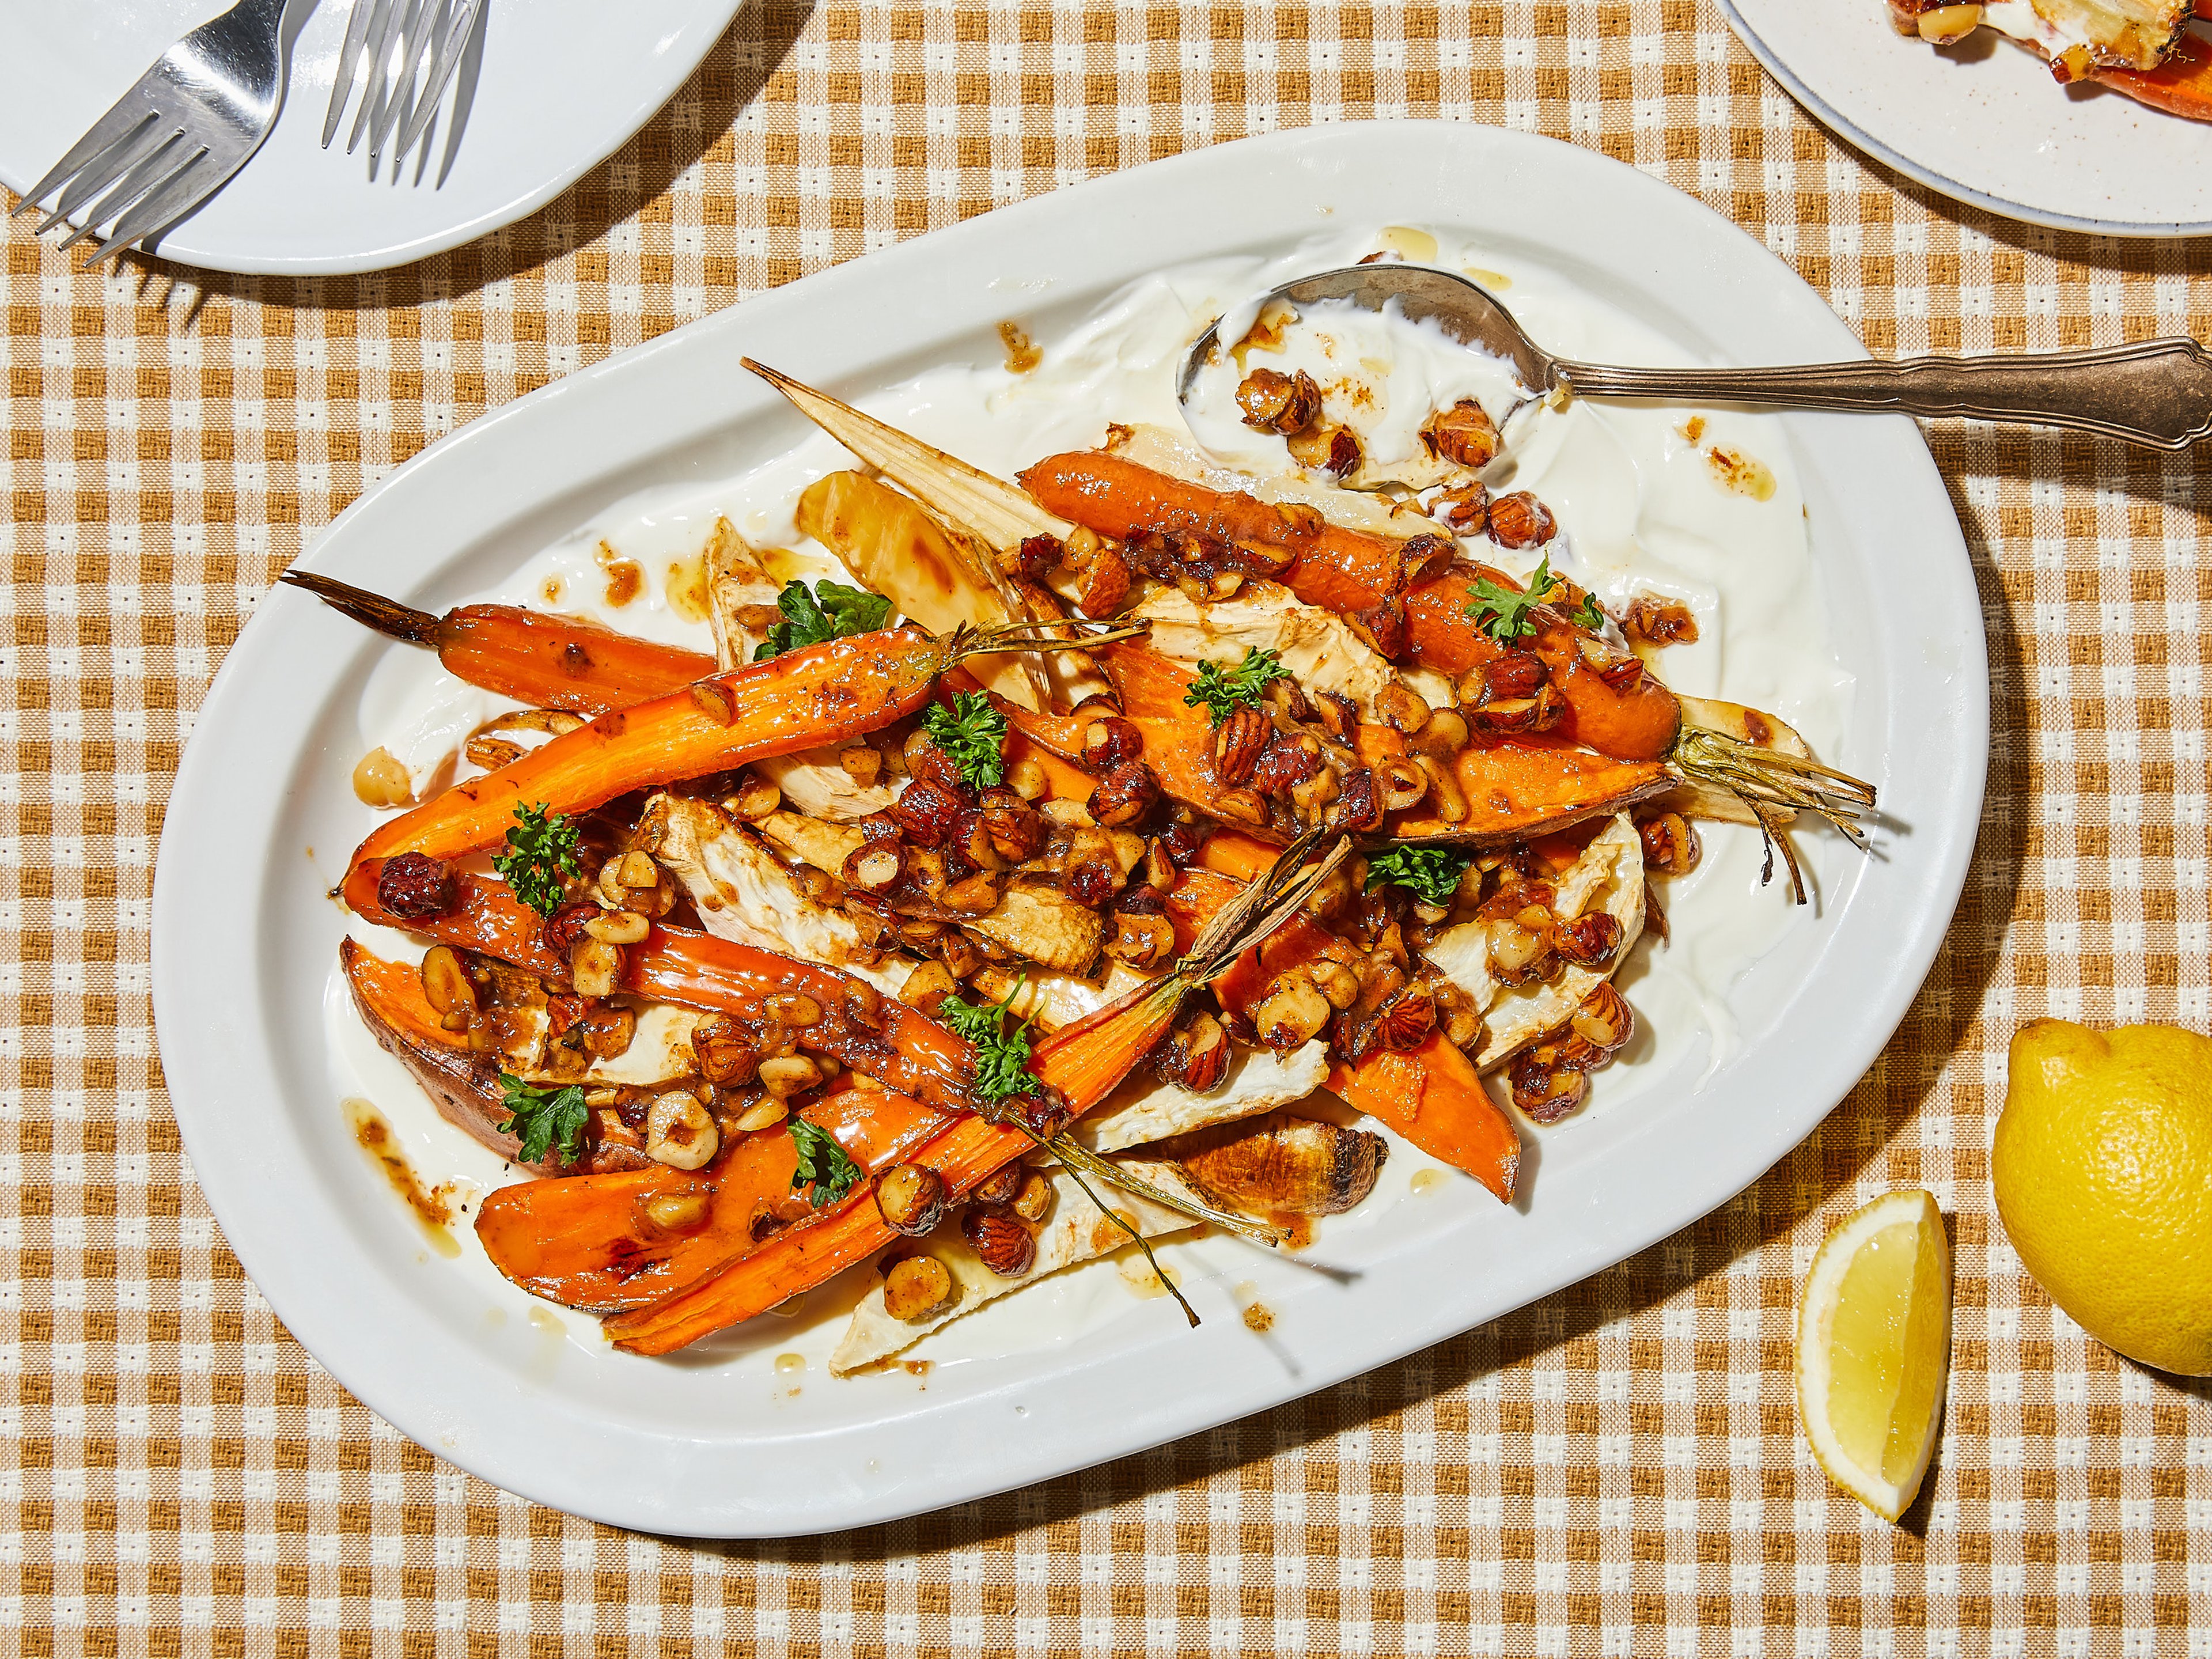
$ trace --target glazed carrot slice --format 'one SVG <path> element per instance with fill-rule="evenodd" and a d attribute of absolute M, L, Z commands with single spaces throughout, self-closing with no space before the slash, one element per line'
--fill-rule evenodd
<path fill-rule="evenodd" d="M 603 1313 L 642 1306 L 677 1293 L 758 1247 L 776 1228 L 808 1217 L 792 1186 L 797 1162 L 793 1136 L 781 1125 L 745 1135 L 710 1169 L 693 1173 L 663 1168 L 529 1182 L 500 1189 L 483 1200 L 477 1222 L 477 1234 L 496 1267 L 524 1289 L 564 1305 Z M 847 1087 L 811 1103 L 799 1115 L 832 1135 L 863 1170 L 875 1174 L 947 1127 L 948 1117 L 902 1095 Z M 698 1194 L 708 1204 L 705 1223 L 672 1233 L 655 1224 L 646 1206 L 655 1197 Z"/>
<path fill-rule="evenodd" d="M 1303 599 L 1348 613 L 1367 607 L 1402 586 L 1404 562 L 1400 542 L 1331 525 L 1310 507 L 1268 503 L 1246 492 L 1217 491 L 1101 452 L 1049 456 L 1018 476 L 1019 483 L 1048 511 L 1104 535 L 1125 541 L 1149 532 L 1176 532 L 1279 550 L 1297 560 L 1285 579 Z"/>
<path fill-rule="evenodd" d="M 1474 1176 L 1502 1201 L 1511 1201 L 1521 1146 L 1510 1118 L 1486 1090 L 1467 1055 L 1437 1031 L 1411 1051 L 1376 1051 L 1355 1064 L 1334 1060 L 1328 1085 L 1348 1103 L 1389 1124 L 1407 1141 Z M 1276 974 L 1343 947 L 1309 918 L 1298 915 L 1211 983 L 1224 1008 L 1249 1015 Z M 1165 901 L 1180 937 L 1233 896 L 1238 884 L 1208 871 L 1187 871 Z"/>
<path fill-rule="evenodd" d="M 872 1201 L 848 1201 L 840 1210 L 811 1224 L 794 1229 L 734 1261 L 714 1279 L 651 1307 L 610 1319 L 605 1328 L 617 1347 L 641 1354 L 665 1353 L 765 1311 L 889 1247 L 897 1237 L 883 1221 Z M 1118 1005 L 1048 1038 L 1033 1056 L 1032 1072 L 1066 1096 L 1077 1116 L 1101 1103 L 1170 1024 L 1182 993 L 1166 998 L 1146 987 L 1137 1001 Z M 909 1160 L 935 1171 L 953 1195 L 963 1194 L 992 1173 L 1030 1150 L 1034 1143 L 1019 1130 L 969 1117 L 956 1122 L 914 1153 Z"/>
<path fill-rule="evenodd" d="M 356 852 L 355 862 L 410 850 L 447 859 L 501 844 L 520 806 L 541 803 L 562 814 L 588 810 L 633 789 L 684 780 L 866 732 L 915 711 L 927 701 L 933 682 L 963 649 L 904 629 L 858 635 L 804 648 L 698 681 L 686 689 L 626 709 L 615 709 L 523 755 L 507 765 L 459 786 L 377 829 Z"/>
<path fill-rule="evenodd" d="M 1437 790 L 1413 808 L 1389 818 L 1384 833 L 1393 840 L 1449 841 L 1479 846 L 1528 840 L 1575 823 L 1620 812 L 1678 785 L 1679 777 L 1664 763 L 1613 759 L 1547 734 L 1530 738 L 1475 738 L 1453 757 L 1450 775 L 1460 799 L 1461 816 L 1448 818 L 1439 811 Z M 1402 738 L 1389 728 L 1362 727 L 1359 736 L 1362 757 L 1370 762 L 1406 752 Z"/>
<path fill-rule="evenodd" d="M 1509 1118 L 1488 1092 L 1468 1057 L 1439 1030 L 1409 1052 L 1377 1052 L 1352 1066 L 1340 1060 L 1333 1065 L 1328 1085 L 1349 1104 L 1387 1123 L 1413 1145 L 1475 1177 L 1504 1203 L 1512 1200 L 1521 1149 L 1517 1133 Z"/>
<path fill-rule="evenodd" d="M 437 617 L 315 573 L 288 569 L 280 579 L 313 592 L 353 619 L 386 635 L 436 651 L 446 669 L 465 682 L 534 707 L 558 708 L 589 716 L 661 697 L 717 672 L 714 657 L 637 638 L 584 619 L 501 605 L 468 605 Z"/>
<path fill-rule="evenodd" d="M 825 1010 L 823 1022 L 802 1033 L 802 1043 L 935 1109 L 948 1111 L 972 1110 L 973 1048 L 949 1030 L 847 974 L 713 935 L 655 924 L 642 942 L 624 948 L 621 989 L 653 1000 L 759 1021 L 765 997 L 794 992 L 808 995 Z M 376 882 L 382 861 L 372 859 L 349 874 L 343 896 L 363 918 L 410 930 L 451 945 L 493 956 L 542 975 L 565 980 L 569 966 L 545 945 L 541 920 L 496 879 L 467 873 L 455 876 L 455 908 L 441 915 L 408 919 L 392 916 L 376 901 Z"/>
<path fill-rule="evenodd" d="M 1243 492 L 1215 491 L 1104 453 L 1079 453 L 1050 457 L 1020 475 L 1020 482 L 1046 509 L 1103 534 L 1125 539 L 1151 532 L 1178 531 L 1278 550 L 1293 558 L 1280 579 L 1305 601 L 1352 616 L 1396 594 L 1404 598 L 1410 663 L 1456 676 L 1495 658 L 1503 648 L 1480 628 L 1468 611 L 1474 581 L 1483 577 L 1517 591 L 1519 585 L 1500 572 L 1458 562 L 1440 575 L 1410 583 L 1406 543 L 1329 524 L 1309 506 L 1269 503 Z M 1681 711 L 1672 694 L 1647 673 L 1610 685 L 1583 657 L 1580 642 L 1589 637 L 1552 606 L 1532 611 L 1538 632 L 1516 643 L 1544 659 L 1571 711 L 1561 734 L 1619 759 L 1652 760 L 1670 753 L 1679 734 Z"/>

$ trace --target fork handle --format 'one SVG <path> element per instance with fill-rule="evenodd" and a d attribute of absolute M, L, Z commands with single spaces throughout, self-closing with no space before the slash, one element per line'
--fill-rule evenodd
<path fill-rule="evenodd" d="M 2094 349 L 2048 354 L 1923 357 L 1898 360 L 1708 370 L 1626 368 L 1556 361 L 1553 381 L 1565 380 L 1577 395 L 1719 402 L 1810 409 L 1900 411 L 1919 416 L 1958 416 L 2068 428 L 2164 450 L 2179 451 L 2212 432 L 2212 353 L 2190 337 L 2173 337 Z"/>

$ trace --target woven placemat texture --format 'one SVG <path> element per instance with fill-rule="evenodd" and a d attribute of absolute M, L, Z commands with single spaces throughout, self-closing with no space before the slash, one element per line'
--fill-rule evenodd
<path fill-rule="evenodd" d="M 1681 1234 L 1547 1302 L 1368 1377 L 1176 1444 L 995 1500 L 822 1540 L 700 1547 L 621 1534 L 511 1499 L 402 1440 L 308 1359 L 246 1283 L 198 1194 L 165 1098 L 148 1000 L 149 873 L 172 777 L 213 670 L 275 574 L 371 482 L 482 411 L 774 283 L 1088 175 L 1273 127 L 1406 114 L 1499 124 L 1601 149 L 1704 200 L 1796 266 L 1879 351 L 2075 345 L 2212 328 L 2212 244 L 2106 241 L 2008 224 L 1935 199 L 1833 143 L 1760 73 L 1707 0 L 1545 3 L 802 8 L 755 0 L 667 110 L 535 218 L 416 268 L 351 280 L 193 279 L 155 264 L 85 276 L 11 220 L 5 244 L 7 625 L 0 659 L 0 1226 L 10 1248 L 0 1286 L 0 1619 L 24 1655 L 722 1653 L 1119 1652 L 2212 1655 L 2212 1392 L 2118 1363 L 2047 1305 L 1995 1224 L 1986 1160 L 2010 1032 L 2039 1014 L 2207 1024 L 2207 450 L 2165 459 L 2097 442 L 1942 426 L 1930 435 L 1971 547 L 1991 647 L 1995 738 L 1978 856 L 1946 947 L 1888 1050 L 1822 1129 L 1740 1199 Z M 1955 1219 L 1957 1335 L 1948 1429 L 1928 1494 L 1900 1528 L 1830 1491 L 1796 1435 L 1790 1370 L 1794 1289 L 1833 1219 L 1893 1185 L 1926 1184 Z"/>

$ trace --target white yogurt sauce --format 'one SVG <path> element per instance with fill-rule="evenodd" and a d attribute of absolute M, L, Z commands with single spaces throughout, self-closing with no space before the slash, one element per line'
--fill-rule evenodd
<path fill-rule="evenodd" d="M 1836 660 L 1823 624 L 1802 498 L 1784 432 L 1772 416 L 1577 402 L 1560 411 L 1534 404 L 1511 420 L 1508 451 L 1486 476 L 1494 489 L 1529 489 L 1553 509 L 1562 532 L 1547 550 L 1553 567 L 1617 606 L 1645 592 L 1688 605 L 1701 637 L 1664 653 L 1663 677 L 1678 691 L 1745 702 L 1781 715 L 1825 757 L 1850 769 L 1856 757 L 1837 750 L 1850 715 L 1854 679 Z M 862 408 L 1003 477 L 1057 451 L 1098 446 L 1111 422 L 1184 428 L 1174 387 L 1184 353 L 1215 318 L 1250 319 L 1267 289 L 1389 246 L 1510 292 L 1511 308 L 1532 337 L 1565 356 L 1654 366 L 1691 362 L 1674 343 L 1554 273 L 1455 235 L 1395 228 L 1315 239 L 1285 257 L 1195 262 L 1136 283 L 1058 340 L 1042 341 L 1042 364 L 1019 375 L 996 362 L 952 364 L 860 399 Z M 556 609 L 711 653 L 708 625 L 685 619 L 669 599 L 670 568 L 698 553 L 724 516 L 785 575 L 845 574 L 833 557 L 796 532 L 797 496 L 815 478 L 853 462 L 841 447 L 820 434 L 737 477 L 625 501 L 529 562 L 483 600 L 548 607 L 548 581 L 558 580 Z M 1642 1024 L 1632 1048 L 1594 1079 L 1590 1106 L 1560 1127 L 1521 1133 L 1545 1138 L 1577 1134 L 1685 1066 L 1709 1070 L 1738 1046 L 1729 990 L 1792 922 L 1786 890 L 1759 885 L 1760 843 L 1750 829 L 1705 824 L 1699 869 L 1663 886 L 1673 938 L 1642 943 L 1619 978 Z M 1521 397 L 1505 365 L 1404 319 L 1333 305 L 1292 325 L 1279 354 L 1254 351 L 1249 367 L 1307 368 L 1342 406 L 1355 380 L 1369 403 L 1354 418 L 1376 459 L 1410 458 L 1431 410 L 1471 395 L 1501 419 Z M 429 653 L 395 647 L 373 677 L 361 708 L 362 747 L 387 746 L 425 783 L 446 771 L 470 729 L 507 704 L 445 677 Z M 934 1333 L 915 1352 L 939 1364 L 1069 1342 L 1138 1304 L 1113 1261 L 1068 1271 Z M 360 1093 L 377 1102 L 424 1176 L 495 1187 L 508 1178 L 497 1158 L 450 1127 L 363 1030 L 337 981 L 325 1002 L 337 1098 Z M 769 1382 L 772 1354 L 796 1352 L 824 1364 L 866 1281 L 865 1267 L 814 1292 L 792 1319 L 764 1318 L 713 1340 Z M 1188 430 L 1222 460 L 1261 474 L 1294 473 L 1282 442 L 1243 427 L 1233 400 L 1237 372 L 1224 361 L 1202 378 Z M 1325 1223 L 1325 1239 L 1373 1224 L 1433 1160 L 1396 1141 L 1376 1195 L 1351 1215 Z M 1253 1272 L 1245 1247 L 1218 1238 L 1164 1247 L 1188 1285 Z M 1765 500 L 1729 489 L 1707 457 L 1718 447 L 1764 464 L 1774 483 Z M 602 546 L 644 567 L 644 586 L 626 606 L 609 605 Z M 463 1262 L 495 1304 L 522 1296 L 495 1274 L 466 1229 Z M 1535 562 L 1480 542 L 1470 552 L 1525 576 Z M 399 934 L 356 927 L 382 954 L 414 956 Z M 597 1326 L 580 1320 L 568 1340 L 598 1349 Z M 927 1380 L 893 1370 L 879 1385 L 926 1388 Z M 1287 1266 L 1268 1285 L 1297 1282 Z"/>

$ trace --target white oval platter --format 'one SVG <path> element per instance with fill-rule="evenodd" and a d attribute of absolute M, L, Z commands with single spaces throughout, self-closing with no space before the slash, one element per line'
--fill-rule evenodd
<path fill-rule="evenodd" d="M 333 1095 L 321 999 L 344 918 L 322 892 L 363 822 L 347 786 L 364 682 L 386 646 L 289 589 L 263 599 L 200 711 L 167 816 L 154 902 L 153 983 L 164 1068 L 196 1174 L 234 1249 L 289 1328 L 344 1385 L 420 1443 L 499 1486 L 565 1510 L 659 1534 L 787 1535 L 876 1522 L 1040 1480 L 1276 1405 L 1468 1329 L 1630 1255 L 1728 1200 L 1807 1135 L 1873 1062 L 1910 1005 L 1947 929 L 1974 845 L 1987 755 L 1987 674 L 1979 603 L 1950 501 L 1916 428 L 1899 416 L 1787 416 L 1836 653 L 1859 684 L 1838 759 L 1880 782 L 1885 806 L 1878 857 L 1864 860 L 1832 836 L 1805 840 L 1822 894 L 1729 997 L 1743 1046 L 1708 1076 L 1687 1065 L 1636 1104 L 1548 1133 L 1522 1200 L 1503 1207 L 1465 1182 L 1316 1249 L 1334 1276 L 1283 1265 L 1268 1283 L 1275 1328 L 1263 1344 L 1243 1328 L 1230 1286 L 1253 1270 L 1236 1260 L 1188 1286 L 1206 1322 L 1188 1332 L 1167 1302 L 1138 1302 L 1082 1340 L 936 1371 L 768 1390 L 722 1349 L 656 1362 L 534 1332 L 520 1291 L 492 1306 L 481 1283 L 436 1258 L 354 1145 Z M 313 567 L 435 609 L 479 590 L 623 497 L 726 476 L 797 441 L 800 421 L 737 362 L 750 353 L 849 395 L 947 361 L 996 357 L 995 324 L 1012 313 L 1046 333 L 1150 270 L 1211 254 L 1281 252 L 1332 220 L 1468 227 L 1516 258 L 1560 270 L 1714 363 L 1850 357 L 1861 348 L 1814 292 L 1750 239 L 1686 197 L 1589 151 L 1489 128 L 1379 122 L 1273 136 L 1208 149 L 1025 203 L 758 296 L 483 416 L 393 474 L 347 511 L 312 550 Z"/>

